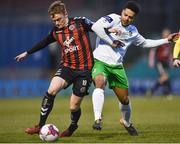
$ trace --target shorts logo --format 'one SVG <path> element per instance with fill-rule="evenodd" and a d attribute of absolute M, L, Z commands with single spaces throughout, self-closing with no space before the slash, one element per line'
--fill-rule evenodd
<path fill-rule="evenodd" d="M 81 93 L 84 93 L 86 91 L 86 87 L 81 87 L 80 90 Z"/>

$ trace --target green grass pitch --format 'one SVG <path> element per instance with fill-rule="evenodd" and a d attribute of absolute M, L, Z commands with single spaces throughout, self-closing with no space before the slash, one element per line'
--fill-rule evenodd
<path fill-rule="evenodd" d="M 71 137 L 67 138 L 60 138 L 56 143 L 143 143 L 147 143 L 151 142 L 156 143 L 176 143 L 180 142 L 180 97 L 175 97 L 174 96 L 172 100 L 168 100 L 164 97 L 155 97 L 151 98 L 139 97 L 130 97 L 133 109 L 132 110 L 132 120 L 135 126 L 139 132 L 139 136 L 134 136 L 136 137 L 129 136 L 125 130 L 119 123 L 120 114 L 118 106 L 117 98 L 115 96 L 109 97 L 105 97 L 105 102 L 103 116 L 103 129 L 100 131 L 96 131 L 92 129 L 93 120 L 93 115 L 91 97 L 87 96 L 84 100 L 82 104 L 82 114 L 81 118 L 79 122 L 79 127 L 75 133 Z M 0 99 L 0 143 L 42 143 L 38 135 L 27 135 L 24 131 L 26 127 L 32 126 L 37 123 L 39 119 L 39 115 L 41 100 L 41 98 L 34 98 L 30 99 Z M 61 131 L 68 127 L 70 121 L 69 118 L 69 97 L 65 97 L 57 96 L 55 101 L 54 108 L 49 117 L 47 123 L 52 123 L 56 125 L 59 129 Z"/>

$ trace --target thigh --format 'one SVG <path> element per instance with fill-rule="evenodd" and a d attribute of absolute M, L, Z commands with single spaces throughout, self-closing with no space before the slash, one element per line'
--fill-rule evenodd
<path fill-rule="evenodd" d="M 106 67 L 104 63 L 98 60 L 94 60 L 94 65 L 92 71 L 92 78 L 95 79 L 96 77 L 96 76 L 100 75 L 104 75 L 102 76 L 107 77 L 106 71 Z"/>
<path fill-rule="evenodd" d="M 55 75 L 57 77 L 59 77 L 65 80 L 67 85 L 63 88 L 67 88 L 70 84 L 71 85 L 74 78 L 74 74 L 73 70 L 68 67 L 60 66 L 58 70 Z"/>
<path fill-rule="evenodd" d="M 109 85 L 110 88 L 117 87 L 125 89 L 128 89 L 129 87 L 129 85 L 125 70 L 124 70 L 123 66 L 119 66 L 115 68 L 111 68 L 109 71 L 111 72 L 111 74 L 108 79 Z"/>
<path fill-rule="evenodd" d="M 77 96 L 82 97 L 89 94 L 89 88 L 92 82 L 91 72 L 89 71 L 81 71 L 77 72 L 76 70 L 75 75 L 76 75 L 73 82 L 73 94 Z"/>

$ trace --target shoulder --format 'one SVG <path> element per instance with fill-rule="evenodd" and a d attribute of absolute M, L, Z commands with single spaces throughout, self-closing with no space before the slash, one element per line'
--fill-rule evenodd
<path fill-rule="evenodd" d="M 114 13 L 107 15 L 103 17 L 104 19 L 110 23 L 114 22 L 112 23 L 118 23 L 120 20 L 120 15 L 118 15 Z"/>
<path fill-rule="evenodd" d="M 113 13 L 111 14 L 108 15 L 108 16 L 114 19 L 119 19 L 120 17 L 120 15 Z"/>
<path fill-rule="evenodd" d="M 135 27 L 137 26 L 131 25 L 130 25 L 127 27 L 128 31 L 129 31 L 133 33 L 139 33 L 137 28 Z"/>
<path fill-rule="evenodd" d="M 87 24 L 92 24 L 93 22 L 89 19 L 85 17 L 75 17 L 71 19 L 80 23 Z"/>

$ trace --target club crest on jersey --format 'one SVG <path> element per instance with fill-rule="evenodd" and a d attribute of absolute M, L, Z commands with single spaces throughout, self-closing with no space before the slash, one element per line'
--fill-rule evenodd
<path fill-rule="evenodd" d="M 69 30 L 72 30 L 70 31 L 74 30 L 75 26 L 74 25 L 70 25 L 69 28 Z"/>
<path fill-rule="evenodd" d="M 114 20 L 109 16 L 104 16 L 103 19 L 104 17 L 104 22 L 108 22 L 107 21 L 110 23 Z"/>

